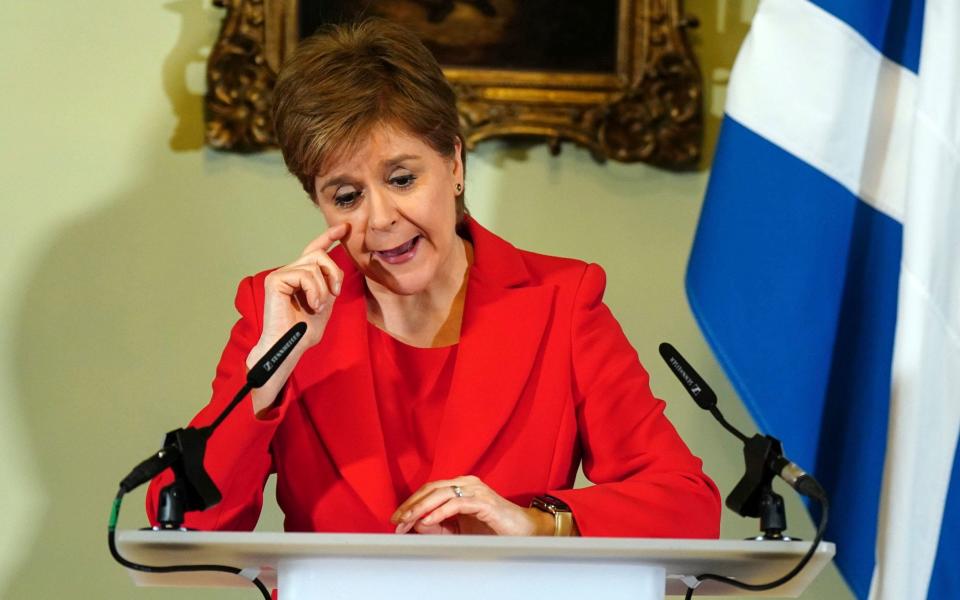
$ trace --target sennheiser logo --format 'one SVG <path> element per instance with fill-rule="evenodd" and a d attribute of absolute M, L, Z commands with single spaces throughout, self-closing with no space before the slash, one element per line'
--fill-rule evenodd
<path fill-rule="evenodd" d="M 677 360 L 676 358 L 670 357 L 668 362 L 673 369 L 682 379 L 686 385 L 689 391 L 693 395 L 698 395 L 702 392 L 702 388 L 689 376 Z"/>
<path fill-rule="evenodd" d="M 269 372 L 272 368 L 272 366 L 279 363 L 290 348 L 298 342 L 302 335 L 298 330 L 271 358 L 269 362 L 265 365 L 265 369 Z"/>

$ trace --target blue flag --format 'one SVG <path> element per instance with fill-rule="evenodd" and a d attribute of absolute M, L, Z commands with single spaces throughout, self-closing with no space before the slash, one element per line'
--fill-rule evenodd
<path fill-rule="evenodd" d="M 826 537 L 837 544 L 837 564 L 858 599 L 960 598 L 960 469 L 956 453 L 960 419 L 960 39 L 960 2 L 953 0 L 763 0 L 734 66 L 715 160 L 687 272 L 687 291 L 691 307 L 710 345 L 761 429 L 781 439 L 790 458 L 816 475 L 831 497 L 831 518 Z"/>

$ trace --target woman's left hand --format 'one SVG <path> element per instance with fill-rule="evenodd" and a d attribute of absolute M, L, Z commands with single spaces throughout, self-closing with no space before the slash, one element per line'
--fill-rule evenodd
<path fill-rule="evenodd" d="M 421 534 L 484 534 L 526 536 L 535 535 L 552 535 L 554 526 L 553 518 L 548 514 L 533 508 L 523 508 L 503 498 L 475 476 L 462 476 L 454 479 L 431 482 L 424 485 L 409 498 L 399 506 L 391 518 L 391 522 L 397 524 L 396 533 L 408 533 L 411 529 Z"/>

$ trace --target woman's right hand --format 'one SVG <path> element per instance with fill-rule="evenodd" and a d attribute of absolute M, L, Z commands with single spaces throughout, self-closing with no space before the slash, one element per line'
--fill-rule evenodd
<path fill-rule="evenodd" d="M 251 350 L 246 361 L 249 369 L 294 325 L 301 321 L 307 323 L 307 330 L 304 337 L 287 359 L 264 386 L 252 392 L 254 411 L 259 415 L 271 407 L 301 355 L 320 341 L 330 317 L 335 299 L 339 295 L 344 274 L 327 253 L 335 242 L 345 237 L 349 231 L 349 225 L 341 224 L 329 229 L 308 244 L 298 259 L 271 272 L 265 279 L 265 292 L 262 334 L 258 342 Z"/>

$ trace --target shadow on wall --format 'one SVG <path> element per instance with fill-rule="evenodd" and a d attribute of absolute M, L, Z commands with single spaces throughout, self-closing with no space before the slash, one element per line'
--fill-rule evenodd
<path fill-rule="evenodd" d="M 180 598 L 174 589 L 135 589 L 123 569 L 111 561 L 106 545 L 106 523 L 117 484 L 135 463 L 157 449 L 166 431 L 181 426 L 208 400 L 213 368 L 235 317 L 231 303 L 238 279 L 249 272 L 283 262 L 325 226 L 276 154 L 243 158 L 206 151 L 174 154 L 164 147 L 164 139 L 144 139 L 143 154 L 113 167 L 135 171 L 116 179 L 130 184 L 107 199 L 91 198 L 89 205 L 97 207 L 53 233 L 22 294 L 15 332 L 17 384 L 27 439 L 32 440 L 38 479 L 50 500 L 32 547 L 23 548 L 22 568 L 0 592 L 2 598 Z M 183 79 L 184 70 L 200 56 L 199 46 L 212 40 L 210 15 L 199 1 L 179 0 L 165 6 L 183 16 L 183 29 L 163 68 L 164 88 L 180 120 L 169 146 L 177 151 L 199 148 L 202 137 L 199 96 L 190 93 Z M 120 528 L 145 526 L 142 491 L 126 497 Z M 194 598 L 236 598 L 237 591 L 191 591 Z"/>
<path fill-rule="evenodd" d="M 16 334 L 18 386 L 29 439 L 34 440 L 38 477 L 49 496 L 49 508 L 35 544 L 10 589 L 0 591 L 0 597 L 13 598 L 119 597 L 126 591 L 146 599 L 152 592 L 134 590 L 123 569 L 112 563 L 106 547 L 105 526 L 118 481 L 138 461 L 157 449 L 165 432 L 181 425 L 207 400 L 215 362 L 235 316 L 230 303 L 238 278 L 284 252 L 271 252 L 269 239 L 284 239 L 296 217 L 286 214 L 259 226 L 264 199 L 248 201 L 217 194 L 204 174 L 202 154 L 173 159 L 167 154 L 142 158 L 152 168 L 146 177 L 105 203 L 105 207 L 61 229 L 41 259 L 24 294 Z M 127 497 L 120 528 L 144 526 L 142 492 Z M 257 165 L 280 178 L 282 168 L 275 159 Z M 301 222 L 306 203 L 295 194 L 288 204 L 299 206 Z M 253 249 L 247 239 L 261 239 Z M 196 167 L 185 173 L 183 162 Z"/>

